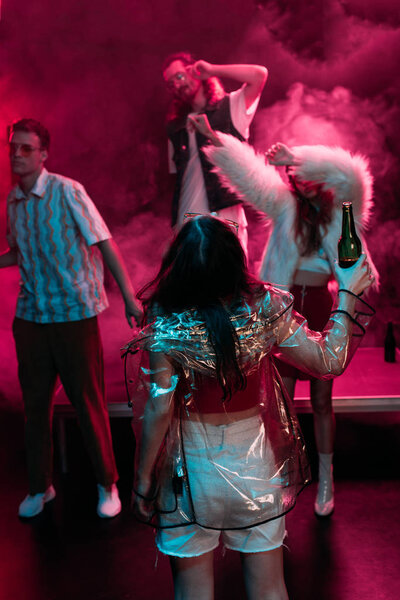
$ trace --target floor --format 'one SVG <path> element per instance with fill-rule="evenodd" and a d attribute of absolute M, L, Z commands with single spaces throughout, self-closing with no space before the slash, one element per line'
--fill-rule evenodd
<path fill-rule="evenodd" d="M 134 444 L 128 418 L 112 418 L 112 430 L 120 478 L 119 484 L 123 505 L 122 514 L 110 521 L 102 521 L 95 516 L 96 499 L 95 484 L 75 420 L 68 418 L 66 431 L 69 459 L 69 475 L 61 475 L 57 452 L 55 458 L 56 499 L 47 505 L 44 513 L 28 522 L 22 522 L 16 515 L 17 506 L 26 493 L 23 439 L 23 414 L 17 409 L 0 411 L 0 467 L 2 486 L 0 501 L 0 600 L 167 600 L 172 598 L 172 585 L 167 558 L 155 552 L 152 530 L 134 520 L 129 510 Z M 337 451 L 335 456 L 336 506 L 334 516 L 328 521 L 316 520 L 312 508 L 316 486 L 315 482 L 303 491 L 294 510 L 287 517 L 288 536 L 284 553 L 287 586 L 291 600 L 393 600 L 400 597 L 400 517 L 399 510 L 400 490 L 398 460 L 400 453 L 400 413 L 337 414 Z M 233 551 L 216 553 L 216 600 L 243 600 L 245 595 L 238 556 Z M 300 418 L 313 463 L 315 463 L 311 414 L 301 414 Z"/>

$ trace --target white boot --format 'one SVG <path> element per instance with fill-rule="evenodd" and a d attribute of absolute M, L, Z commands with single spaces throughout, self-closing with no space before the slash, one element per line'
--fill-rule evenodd
<path fill-rule="evenodd" d="M 318 489 L 314 507 L 316 515 L 320 517 L 328 517 L 333 513 L 334 507 L 334 494 L 333 471 L 332 463 L 333 453 L 326 454 L 324 453 L 319 453 L 319 478 Z"/>
<path fill-rule="evenodd" d="M 117 486 L 113 483 L 108 489 L 98 484 L 98 492 L 99 498 L 97 508 L 97 514 L 102 518 L 111 518 L 115 516 L 120 513 L 121 509 L 121 503 L 119 497 Z"/>

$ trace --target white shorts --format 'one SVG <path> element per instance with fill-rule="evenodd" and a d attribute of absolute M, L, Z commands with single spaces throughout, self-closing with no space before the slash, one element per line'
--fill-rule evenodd
<path fill-rule="evenodd" d="M 218 547 L 220 539 L 226 548 L 245 553 L 252 553 L 268 551 L 281 547 L 285 536 L 285 517 L 283 516 L 263 524 L 246 529 L 236 530 L 213 530 L 203 528 L 196 524 L 177 528 L 157 530 L 156 543 L 159 550 L 166 555 L 186 558 L 199 556 L 213 550 Z"/>
<path fill-rule="evenodd" d="M 184 427 L 188 430 L 185 442 L 185 451 L 189 473 L 199 470 L 199 478 L 190 477 L 193 497 L 201 513 L 215 515 L 217 520 L 222 519 L 221 515 L 226 506 L 232 506 L 232 511 L 240 510 L 236 492 L 232 498 L 227 497 L 225 488 L 223 495 L 218 494 L 219 481 L 213 479 L 212 468 L 208 472 L 207 465 L 208 461 L 207 450 L 196 445 L 190 448 L 190 440 L 197 435 L 204 435 L 204 431 L 200 434 L 199 428 L 205 427 L 209 443 L 218 448 L 218 460 L 226 469 L 240 472 L 243 467 L 243 454 L 249 446 L 249 441 L 253 440 L 260 427 L 260 420 L 258 416 L 220 426 L 206 424 L 202 426 L 194 422 L 185 423 Z M 159 550 L 165 554 L 178 557 L 190 557 L 199 556 L 215 549 L 219 544 L 220 539 L 226 548 L 246 553 L 265 552 L 282 546 L 285 535 L 285 517 L 282 516 L 262 524 L 243 529 L 210 529 L 194 524 L 183 526 L 159 529 L 156 536 L 156 543 Z M 254 463 L 253 468 L 259 469 L 260 476 L 265 474 L 265 461 L 258 465 Z M 163 516 L 164 525 L 168 525 L 168 516 Z M 226 500 L 222 503 L 220 501 L 222 496 Z"/>

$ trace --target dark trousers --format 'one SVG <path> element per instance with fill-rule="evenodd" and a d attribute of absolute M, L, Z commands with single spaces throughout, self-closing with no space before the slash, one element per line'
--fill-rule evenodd
<path fill-rule="evenodd" d="M 82 432 L 94 469 L 97 482 L 107 487 L 118 479 L 113 452 L 109 420 L 105 397 L 103 352 L 97 318 L 93 318 L 71 322 L 41 324 L 14 318 L 13 331 L 17 352 L 19 381 L 22 389 L 25 412 L 25 437 L 29 485 L 29 494 L 43 493 L 51 483 L 53 455 L 52 429 L 53 395 L 58 374 L 68 397 L 75 409 Z"/>

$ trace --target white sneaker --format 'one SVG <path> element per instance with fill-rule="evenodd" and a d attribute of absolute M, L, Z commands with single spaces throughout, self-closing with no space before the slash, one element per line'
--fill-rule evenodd
<path fill-rule="evenodd" d="M 97 485 L 98 489 L 99 499 L 97 507 L 97 513 L 99 517 L 104 518 L 111 518 L 119 514 L 121 510 L 121 503 L 119 497 L 117 486 L 113 483 L 109 490 L 99 484 Z"/>
<path fill-rule="evenodd" d="M 39 514 L 43 511 L 44 504 L 54 499 L 56 495 L 55 488 L 51 485 L 44 493 L 40 493 L 33 495 L 28 494 L 19 506 L 18 513 L 19 516 L 25 518 L 30 518 L 35 516 Z"/>

